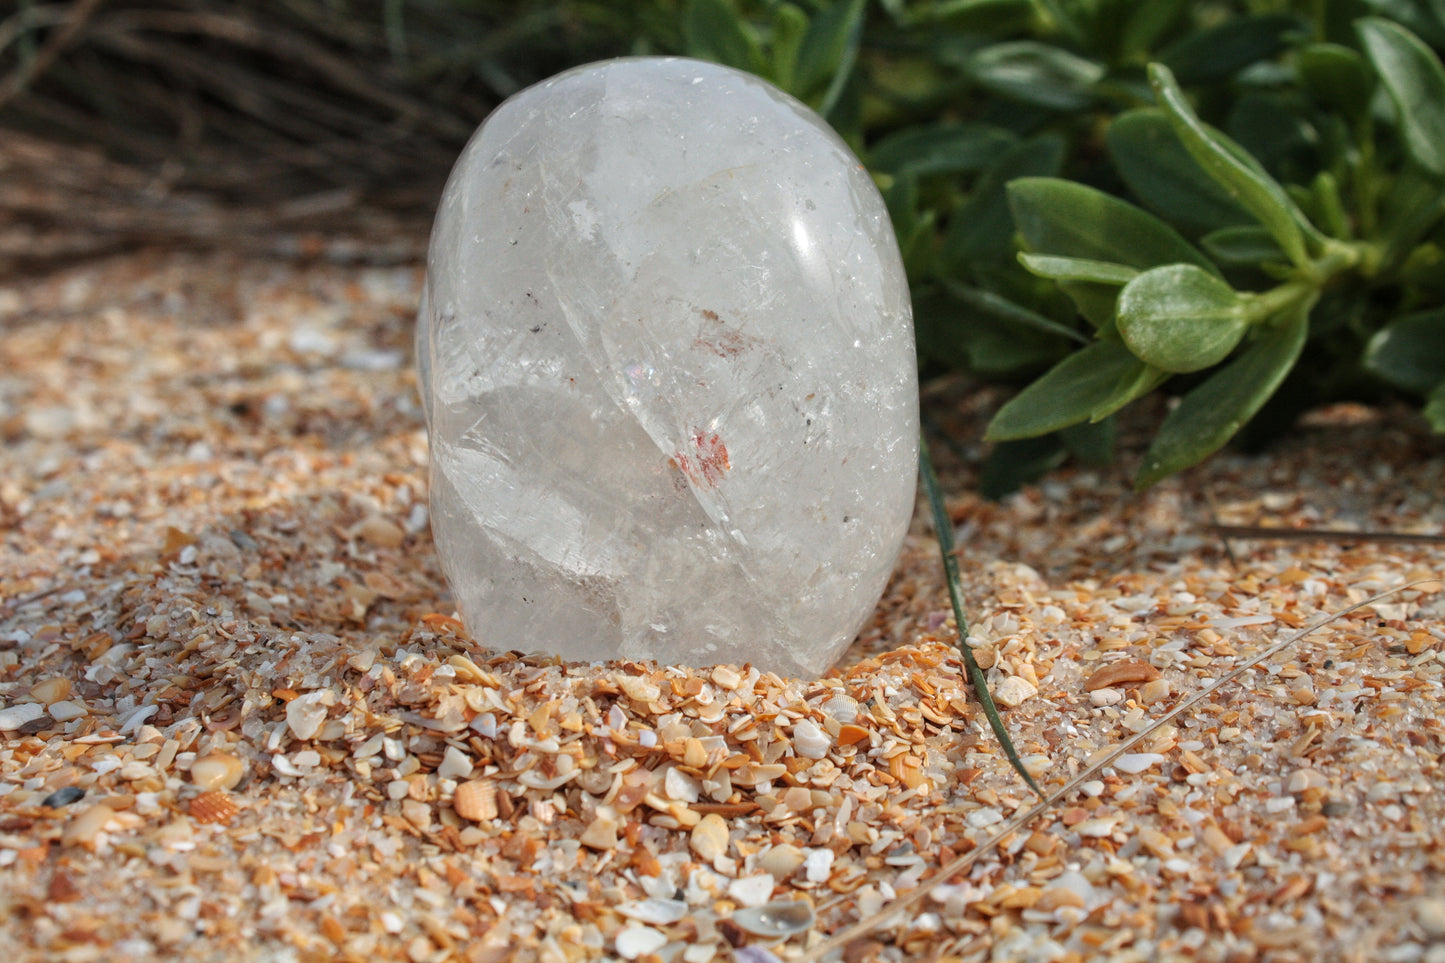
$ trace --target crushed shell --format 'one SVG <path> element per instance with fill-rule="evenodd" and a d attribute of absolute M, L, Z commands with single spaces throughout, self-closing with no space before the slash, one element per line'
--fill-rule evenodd
<path fill-rule="evenodd" d="M 743 908 L 735 912 L 731 918 L 733 923 L 754 935 L 766 938 L 786 938 L 809 931 L 815 925 L 815 914 L 812 906 L 804 900 L 776 900 L 760 906 Z"/>
<path fill-rule="evenodd" d="M 599 959 L 849 961 L 1413 960 L 1434 963 L 1444 936 L 1445 800 L 1435 778 L 1445 734 L 1445 599 L 1415 588 L 1348 615 L 1279 653 L 1084 780 L 1073 795 L 996 846 L 989 841 L 1032 802 L 972 699 L 925 509 L 906 538 L 888 590 L 843 661 L 819 678 L 785 678 L 753 665 L 694 668 L 638 662 L 571 663 L 503 650 L 513 641 L 471 637 L 457 620 L 428 533 L 426 442 L 409 349 L 422 268 L 149 248 L 7 277 L 0 287 L 0 445 L 0 585 L 0 906 L 0 944 L 21 960 L 339 959 L 386 963 Z M 936 449 L 951 516 L 967 533 L 970 631 L 994 681 L 1019 678 L 1037 691 L 1006 713 L 1020 757 L 1047 792 L 1288 633 L 1396 584 L 1445 572 L 1445 451 L 1416 416 L 1340 405 L 1310 414 L 1289 443 L 1247 458 L 1228 452 L 1137 495 L 1118 473 L 1068 466 L 996 503 L 978 495 L 976 451 Z M 1004 395 L 939 383 L 924 400 L 943 433 L 979 437 Z M 1370 529 L 1425 536 L 1405 543 L 1217 538 L 1220 525 Z M 1120 412 L 1119 441 L 1133 459 L 1166 412 L 1149 398 Z M 824 948 L 829 939 L 875 911 L 885 921 L 847 947 Z M 968 871 L 937 880 L 938 867 L 965 852 L 979 855 Z M 7 187 L 16 179 L 9 136 L 0 139 Z"/>

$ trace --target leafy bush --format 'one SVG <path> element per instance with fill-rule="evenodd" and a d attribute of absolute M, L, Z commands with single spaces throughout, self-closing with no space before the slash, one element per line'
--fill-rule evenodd
<path fill-rule="evenodd" d="M 1393 0 L 1320 0 L 1308 3 L 1199 4 L 1176 0 L 899 0 L 798 3 L 689 0 L 638 48 L 704 57 L 759 73 L 818 109 L 861 154 L 884 190 L 912 283 L 921 359 L 928 369 L 957 369 L 1026 386 L 998 411 L 987 432 L 996 445 L 983 477 L 990 494 L 1002 494 L 1067 458 L 1109 459 L 1116 411 L 1157 389 L 1179 395 L 1137 471 L 1140 488 L 1196 463 L 1236 437 L 1255 445 L 1286 427 L 1307 407 L 1338 399 L 1378 400 L 1397 392 L 1417 399 L 1434 431 L 1445 431 L 1445 74 L 1438 52 L 1445 43 L 1441 6 Z"/>

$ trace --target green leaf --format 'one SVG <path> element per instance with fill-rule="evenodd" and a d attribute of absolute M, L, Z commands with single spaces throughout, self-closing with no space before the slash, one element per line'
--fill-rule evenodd
<path fill-rule="evenodd" d="M 1286 263 L 1288 258 L 1270 233 L 1257 224 L 1221 228 L 1206 235 L 1199 240 L 1206 252 L 1217 261 L 1223 264 L 1235 266 L 1255 266 L 1267 263 Z"/>
<path fill-rule="evenodd" d="M 1082 422 L 1058 430 L 1057 436 L 1070 454 L 1089 465 L 1100 466 L 1110 464 L 1113 459 L 1116 431 L 1116 419 L 1111 416 L 1094 422 Z"/>
<path fill-rule="evenodd" d="M 772 78 L 779 87 L 802 99 L 806 95 L 799 92 L 796 77 L 797 61 L 803 39 L 809 25 L 809 18 L 803 10 L 794 4 L 783 2 L 773 10 L 771 47 L 772 51 Z"/>
<path fill-rule="evenodd" d="M 1370 97 L 1374 85 L 1369 70 L 1360 54 L 1351 48 L 1332 43 L 1315 43 L 1304 46 L 1295 54 L 1295 67 L 1302 85 L 1317 102 L 1326 107 L 1339 111 L 1353 121 L 1362 118 L 1368 113 Z"/>
<path fill-rule="evenodd" d="M 954 368 L 996 377 L 1041 369 L 1057 360 L 1061 353 L 1058 338 L 1019 322 L 1008 309 L 958 296 L 959 290 L 922 289 L 913 294 L 915 333 L 920 356 Z M 1016 305 L 1009 305 L 1014 310 L 1027 311 Z"/>
<path fill-rule="evenodd" d="M 993 36 L 1003 36 L 1025 29 L 1033 20 L 1033 0 L 942 0 L 925 6 L 916 19 L 920 22 L 936 24 L 952 32 Z"/>
<path fill-rule="evenodd" d="M 1061 337 L 1087 345 L 1089 340 L 1073 329 L 1016 303 L 994 292 L 945 280 L 944 288 L 952 295 L 964 303 L 1009 321 L 1020 327 L 1030 328 L 1040 333 Z"/>
<path fill-rule="evenodd" d="M 1014 229 L 1005 186 L 1011 179 L 1028 176 L 1054 176 L 1060 172 L 1066 148 L 1065 139 L 1057 133 L 1049 132 L 1016 145 L 997 158 L 979 178 L 969 199 L 949 216 L 949 228 L 939 253 L 944 273 L 953 276 L 964 276 L 976 262 L 1002 260 L 1012 252 Z"/>
<path fill-rule="evenodd" d="M 1100 337 L 1117 337 L 1114 327 L 1115 310 L 1120 287 L 1116 285 L 1077 281 L 1060 281 L 1056 284 L 1062 292 L 1068 296 L 1082 316 L 1092 324 Z"/>
<path fill-rule="evenodd" d="M 1310 302 L 1297 302 L 1290 314 L 1277 319 L 1240 355 L 1185 395 L 1160 427 L 1135 480 L 1136 490 L 1146 488 L 1171 474 L 1194 465 L 1219 449 L 1263 406 L 1291 370 L 1304 345 L 1308 329 Z"/>
<path fill-rule="evenodd" d="M 1306 25 L 1297 17 L 1286 14 L 1264 14 L 1231 17 L 1212 27 L 1186 34 L 1183 38 L 1160 53 L 1159 59 L 1170 68 L 1182 84 L 1193 85 L 1226 80 L 1253 63 L 1273 56 L 1284 49 L 1289 34 L 1303 30 Z"/>
<path fill-rule="evenodd" d="M 1079 258 L 1032 254 L 1025 252 L 1019 254 L 1019 260 L 1032 274 L 1055 280 L 1096 282 L 1106 284 L 1125 285 L 1139 275 L 1139 271 L 1135 268 L 1108 262 Z"/>
<path fill-rule="evenodd" d="M 1240 341 L 1248 326 L 1242 300 L 1227 283 L 1193 265 L 1179 264 L 1152 268 L 1127 283 L 1120 294 L 1116 311 L 1116 325 L 1126 345 L 1138 358 L 1167 372 L 1186 373 L 1209 367 L 1224 359 Z"/>
<path fill-rule="evenodd" d="M 1058 47 L 1030 40 L 1019 40 L 992 44 L 981 49 L 970 60 L 968 69 L 978 83 L 1007 97 L 1053 110 L 1070 111 L 1082 109 L 1092 103 L 1094 96 L 1093 87 L 1106 73 L 1102 64 L 1078 56 Z"/>
<path fill-rule="evenodd" d="M 1367 17 L 1357 21 L 1356 28 L 1366 53 L 1396 109 L 1396 123 L 1408 152 L 1418 163 L 1435 174 L 1445 174 L 1445 69 L 1434 52 L 1415 35 L 1400 25 L 1379 17 Z"/>
<path fill-rule="evenodd" d="M 970 123 L 907 127 L 883 139 L 869 153 L 870 166 L 875 170 L 895 175 L 908 174 L 922 175 L 979 171 L 984 168 L 1017 142 L 1015 135 L 994 126 Z"/>
<path fill-rule="evenodd" d="M 1058 434 L 1050 434 L 1042 437 L 1000 442 L 995 445 L 984 462 L 978 478 L 979 493 L 987 499 L 996 500 L 1006 497 L 1025 485 L 1036 481 L 1064 463 L 1069 453 Z"/>
<path fill-rule="evenodd" d="M 1189 235 L 1202 234 L 1219 228 L 1251 222 L 1252 216 L 1211 178 L 1202 177 L 1200 167 L 1177 136 L 1165 111 L 1152 107 L 1132 109 L 1118 116 L 1111 122 L 1106 135 L 1108 149 L 1116 169 L 1134 195 L 1149 209 Z"/>
<path fill-rule="evenodd" d="M 1422 412 L 1434 433 L 1445 434 L 1445 380 L 1442 380 L 1428 395 Z"/>
<path fill-rule="evenodd" d="M 1416 394 L 1427 394 L 1445 379 L 1445 307 L 1407 315 L 1396 319 L 1377 332 L 1370 340 L 1364 354 L 1363 367 L 1391 385 Z"/>
<path fill-rule="evenodd" d="M 1054 178 L 1020 178 L 1009 183 L 1008 193 L 1015 224 L 1033 252 L 1110 262 L 1144 269 L 1167 263 L 1191 263 L 1216 274 L 1214 265 L 1167 224 L 1137 207 L 1089 186 Z"/>
<path fill-rule="evenodd" d="M 1158 385 L 1165 375 L 1137 358 L 1120 341 L 1099 341 L 1071 354 L 1023 390 L 1000 409 L 989 424 L 985 436 L 987 440 L 1004 441 L 1038 436 L 1087 420 L 1099 420 Z"/>
<path fill-rule="evenodd" d="M 826 119 L 837 103 L 854 65 L 859 47 L 866 0 L 840 0 L 813 17 L 801 42 L 796 61 L 795 82 L 797 89 Z"/>
<path fill-rule="evenodd" d="M 761 44 L 755 30 L 738 12 L 729 0 L 689 0 L 683 14 L 683 31 L 685 45 L 688 55 L 755 72 L 762 64 Z"/>
<path fill-rule="evenodd" d="M 1246 152 L 1222 133 L 1205 125 L 1194 113 L 1167 67 L 1156 63 L 1149 66 L 1149 77 L 1157 96 L 1181 142 L 1204 170 L 1229 194 L 1266 227 L 1297 266 L 1306 267 L 1310 262 L 1305 243 L 1306 234 L 1324 243 L 1281 186 Z"/>

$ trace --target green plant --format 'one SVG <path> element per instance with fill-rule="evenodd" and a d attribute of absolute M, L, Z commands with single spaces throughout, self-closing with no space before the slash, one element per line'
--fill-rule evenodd
<path fill-rule="evenodd" d="M 813 105 L 859 150 L 885 194 L 912 283 L 921 360 L 927 371 L 953 368 L 1024 386 L 995 416 L 986 435 L 996 444 L 981 483 L 996 496 L 1073 456 L 1099 461 L 1111 458 L 1115 412 L 1158 389 L 1178 395 L 1135 475 L 1140 488 L 1195 464 L 1234 438 L 1258 445 L 1313 405 L 1340 399 L 1379 400 L 1396 393 L 1420 399 L 1432 429 L 1445 432 L 1445 75 L 1437 50 L 1445 45 L 1445 12 L 1440 5 L 1368 0 L 1188 4 L 1180 0 L 897 0 L 798 3 L 688 0 L 671 41 L 681 51 L 756 71 Z"/>

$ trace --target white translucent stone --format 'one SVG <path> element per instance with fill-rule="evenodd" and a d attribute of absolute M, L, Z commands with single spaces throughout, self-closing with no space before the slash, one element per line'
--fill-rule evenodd
<path fill-rule="evenodd" d="M 810 110 L 754 76 L 686 59 L 642 58 L 604 62 L 570 71 L 512 97 L 490 116 L 454 167 L 436 218 L 418 332 L 418 363 L 431 443 L 431 523 L 443 565 L 468 629 L 488 648 L 554 652 L 575 660 L 646 659 L 693 664 L 746 662 L 784 673 L 819 674 L 845 649 L 877 602 L 910 519 L 917 477 L 917 383 L 908 287 L 885 208 L 869 176 L 842 141 Z"/>

